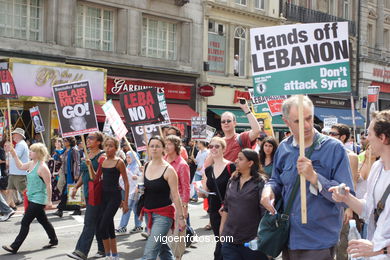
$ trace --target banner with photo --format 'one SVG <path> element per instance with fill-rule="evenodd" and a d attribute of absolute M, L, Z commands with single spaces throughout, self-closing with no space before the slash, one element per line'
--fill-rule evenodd
<path fill-rule="evenodd" d="M 95 112 L 94 105 L 88 81 L 82 81 L 78 82 L 75 82 L 58 85 L 53 86 L 53 94 L 60 124 L 61 127 L 62 137 L 76 136 L 98 131 L 98 127 Z"/>
<path fill-rule="evenodd" d="M 159 131 L 158 126 L 154 125 L 148 125 L 144 127 L 142 126 L 137 126 L 131 127 L 131 131 L 133 136 L 135 146 L 136 146 L 137 151 L 145 151 L 147 147 L 147 144 L 144 135 L 144 129 L 146 129 L 146 135 L 148 140 L 152 137 L 156 135 L 159 135 Z"/>
<path fill-rule="evenodd" d="M 192 117 L 191 120 L 191 139 L 196 140 L 205 140 L 207 137 L 206 127 L 207 123 L 207 117 Z"/>
<path fill-rule="evenodd" d="M 126 123 L 131 126 L 142 125 L 147 125 L 160 123 L 165 120 L 161 112 L 157 93 L 157 89 L 153 88 L 148 88 L 150 89 L 146 89 L 130 92 L 122 93 L 120 96 L 120 101 L 123 113 L 126 119 Z"/>
<path fill-rule="evenodd" d="M 34 130 L 36 133 L 40 133 L 45 131 L 45 129 L 42 118 L 40 113 L 39 108 L 40 107 L 36 106 L 29 109 L 29 110 L 32 121 L 34 125 Z"/>

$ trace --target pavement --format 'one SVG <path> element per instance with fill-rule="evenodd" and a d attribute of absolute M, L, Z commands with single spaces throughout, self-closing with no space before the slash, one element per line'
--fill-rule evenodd
<path fill-rule="evenodd" d="M 51 210 L 47 211 L 47 216 L 54 227 L 59 240 L 59 246 L 49 249 L 42 249 L 42 246 L 46 245 L 49 241 L 45 232 L 41 225 L 35 219 L 31 225 L 29 234 L 16 255 L 13 255 L 0 248 L 0 260 L 17 260 L 32 259 L 36 260 L 47 259 L 72 259 L 65 255 L 73 251 L 83 227 L 85 209 L 82 209 L 82 216 L 71 216 L 72 211 L 64 212 L 64 216 L 60 218 L 54 215 L 55 210 Z M 191 225 L 199 236 L 205 236 L 201 238 L 212 242 L 198 242 L 187 248 L 182 260 L 187 260 L 205 259 L 203 260 L 213 259 L 213 255 L 215 244 L 212 240 L 212 231 L 206 231 L 203 227 L 209 222 L 207 213 L 203 209 L 203 205 L 201 201 L 196 203 L 190 203 L 189 210 L 191 221 Z M 145 240 L 140 233 L 135 234 L 117 236 L 118 251 L 120 255 L 120 259 L 127 259 L 134 260 L 142 257 Z M 18 234 L 24 209 L 20 206 L 14 216 L 5 222 L 0 222 L 0 245 L 10 245 Z M 119 209 L 114 219 L 115 226 L 118 227 L 122 211 Z M 91 248 L 89 260 L 97 251 L 97 245 L 95 240 Z M 134 225 L 133 214 L 126 229 L 131 230 Z"/>

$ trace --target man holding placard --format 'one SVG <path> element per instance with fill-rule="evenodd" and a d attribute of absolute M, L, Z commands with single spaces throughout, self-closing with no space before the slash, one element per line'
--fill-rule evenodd
<path fill-rule="evenodd" d="M 306 188 L 308 224 L 301 224 L 301 211 L 300 194 L 296 193 L 293 202 L 290 217 L 290 231 L 288 249 L 283 255 L 283 259 L 302 260 L 324 260 L 333 259 L 336 245 L 338 241 L 342 223 L 342 214 L 341 205 L 334 202 L 328 189 L 332 186 L 336 186 L 343 182 L 352 188 L 352 180 L 348 157 L 342 144 L 336 140 L 318 133 L 313 126 L 314 114 L 314 107 L 312 102 L 308 97 L 304 97 L 303 103 L 304 125 L 304 136 L 306 156 L 299 156 L 298 96 L 293 96 L 283 102 L 283 119 L 293 135 L 281 142 L 274 156 L 274 167 L 271 179 L 263 191 L 261 202 L 264 207 L 275 215 L 274 200 L 282 197 L 285 207 L 291 195 L 294 185 L 299 185 L 299 174 L 305 176 L 307 189 Z"/>

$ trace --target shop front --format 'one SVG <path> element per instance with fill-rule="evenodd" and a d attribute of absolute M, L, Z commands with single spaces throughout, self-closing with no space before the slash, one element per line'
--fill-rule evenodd
<path fill-rule="evenodd" d="M 11 100 L 11 118 L 12 126 L 23 128 L 26 132 L 26 138 L 30 140 L 34 138 L 34 128 L 30 116 L 29 109 L 37 105 L 42 117 L 44 126 L 46 130 L 43 134 L 45 143 L 49 144 L 54 137 L 61 135 L 57 114 L 54 104 L 52 90 L 53 85 L 85 80 L 89 81 L 94 102 L 102 104 L 106 101 L 105 91 L 106 73 L 106 69 L 84 66 L 80 66 L 37 60 L 32 60 L 13 58 L 8 58 L 0 61 L 2 68 L 6 68 L 11 72 L 18 94 L 18 100 Z M 5 100 L 0 100 L 0 117 L 5 117 L 7 108 Z"/>

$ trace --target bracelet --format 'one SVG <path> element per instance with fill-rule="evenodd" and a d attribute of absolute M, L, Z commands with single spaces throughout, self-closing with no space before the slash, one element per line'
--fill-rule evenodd
<path fill-rule="evenodd" d="M 250 109 L 249 111 L 244 114 L 247 115 L 251 113 Z"/>
<path fill-rule="evenodd" d="M 383 248 L 383 254 L 387 255 L 388 253 L 387 247 Z"/>

